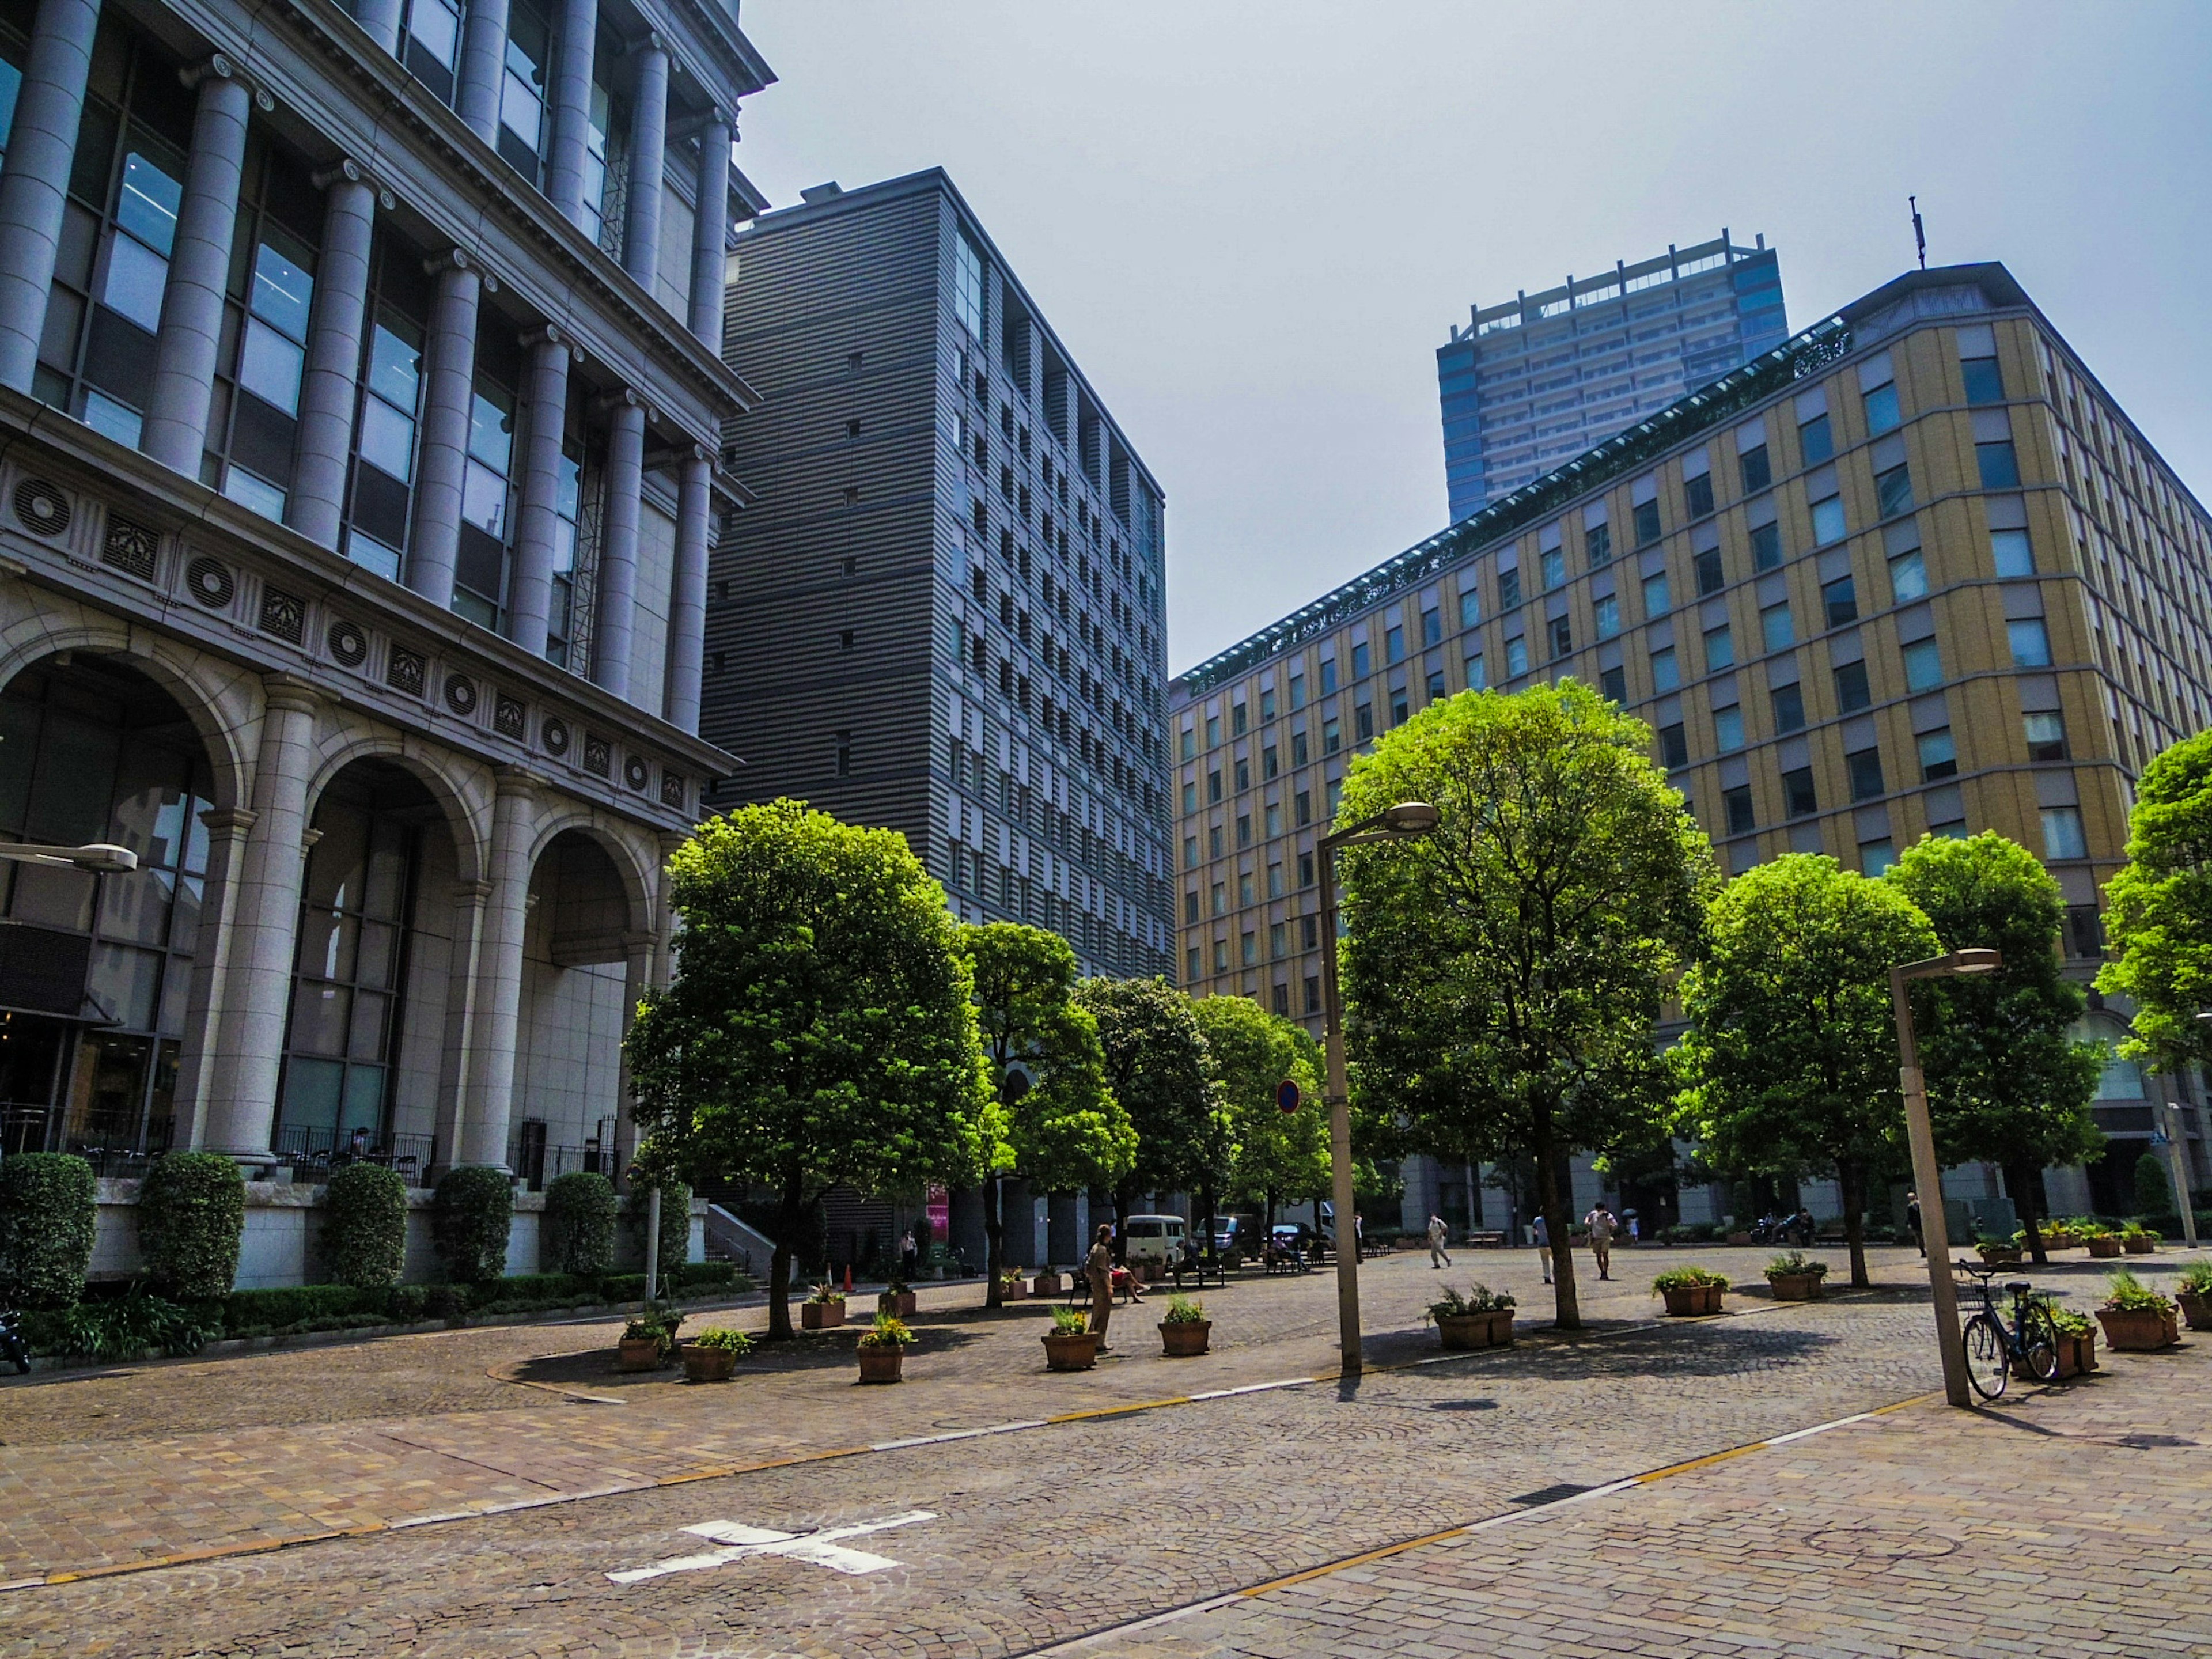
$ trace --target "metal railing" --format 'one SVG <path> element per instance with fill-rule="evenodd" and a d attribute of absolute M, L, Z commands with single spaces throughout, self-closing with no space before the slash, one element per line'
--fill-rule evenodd
<path fill-rule="evenodd" d="M 280 1126 L 274 1140 L 280 1164 L 290 1165 L 295 1184 L 319 1184 L 328 1180 L 331 1171 L 357 1161 L 392 1168 L 400 1172 L 410 1186 L 420 1186 L 436 1161 L 436 1140 L 434 1135 L 392 1134 L 356 1136 L 331 1128 L 307 1126 Z"/>

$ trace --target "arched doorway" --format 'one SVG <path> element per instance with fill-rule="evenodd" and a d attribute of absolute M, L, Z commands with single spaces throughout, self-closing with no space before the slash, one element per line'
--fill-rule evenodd
<path fill-rule="evenodd" d="M 46 844 L 121 843 L 138 854 L 139 867 L 128 874 L 94 876 L 74 870 L 17 863 L 0 864 L 0 1152 L 62 1149 L 88 1156 L 103 1175 L 134 1174 L 177 1138 L 175 1091 L 200 937 L 210 836 L 201 817 L 215 795 L 206 751 L 185 710 L 155 680 L 119 658 L 63 652 L 19 674 L 0 696 L 0 838 Z"/>

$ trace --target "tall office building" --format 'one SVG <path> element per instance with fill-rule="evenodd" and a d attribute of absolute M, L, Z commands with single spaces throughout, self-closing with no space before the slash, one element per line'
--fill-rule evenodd
<path fill-rule="evenodd" d="M 1063 933 L 1089 971 L 1125 975 L 1170 971 L 1172 940 L 1165 775 L 1163 493 L 948 178 L 934 170 L 848 191 L 823 185 L 741 234 L 726 355 L 764 401 L 734 432 L 735 466 L 758 495 L 715 555 L 709 606 L 706 732 L 747 758 L 713 798 L 717 806 L 794 795 L 851 820 L 902 830 L 965 919 L 1030 921 Z"/>
<path fill-rule="evenodd" d="M 718 355 L 729 226 L 760 204 L 731 165 L 734 106 L 771 78 L 726 6 L 605 0 L 455 7 L 447 0 L 302 0 L 277 8 L 42 0 L 0 10 L 11 121 L 0 195 L 0 840 L 130 846 L 133 874 L 0 866 L 0 1115 L 7 1149 L 85 1150 L 119 1175 L 167 1146 L 206 1148 L 305 1180 L 356 1148 L 421 1178 L 441 1164 L 610 1168 L 627 1135 L 619 1047 L 627 1012 L 664 969 L 665 848 L 696 820 L 701 782 L 735 763 L 696 734 L 707 551 L 731 487 L 716 469 L 721 429 L 753 397 Z M 298 1279 L 305 1234 L 290 1223 L 249 1233 L 246 1284 Z"/>
<path fill-rule="evenodd" d="M 1871 874 L 1922 835 L 1998 830 L 2042 856 L 2066 896 L 2069 971 L 2088 977 L 2101 952 L 2100 888 L 2123 861 L 2132 780 L 2158 749 L 2212 720 L 2212 520 L 2001 264 L 1908 273 L 1614 439 L 1181 675 L 1171 686 L 1184 981 L 1190 990 L 1245 994 L 1319 1028 L 1321 992 L 1315 854 L 1351 754 L 1435 697 L 1576 676 L 1638 714 L 1731 873 L 1786 851 L 1823 852 Z M 2162 1124 L 2160 1082 L 2119 1060 L 2106 1066 L 2095 1111 L 2112 1152 L 2088 1173 L 2053 1176 L 2053 1202 L 2124 1213 L 2133 1164 Z M 2202 1111 L 2190 1107 L 2186 1142 L 2195 1184 L 2208 1181 Z M 2100 1006 L 2083 1035 L 2118 1037 L 2125 1009 Z"/>
<path fill-rule="evenodd" d="M 1788 336 L 1777 255 L 1759 236 L 1751 249 L 1735 245 L 1725 229 L 1719 239 L 1662 255 L 1489 307 L 1471 307 L 1469 322 L 1437 351 L 1450 520 L 1455 523 L 1780 343 Z"/>

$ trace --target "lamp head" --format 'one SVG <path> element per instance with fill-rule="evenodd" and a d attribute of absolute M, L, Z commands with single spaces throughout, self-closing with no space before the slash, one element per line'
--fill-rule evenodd
<path fill-rule="evenodd" d="M 1437 807 L 1423 802 L 1410 801 L 1398 804 L 1385 810 L 1382 816 L 1384 827 L 1393 835 L 1411 836 L 1430 833 L 1437 828 L 1440 816 Z"/>
<path fill-rule="evenodd" d="M 1997 971 L 2002 967 L 2002 956 L 1997 950 L 1987 948 L 1969 948 L 1953 952 L 1950 971 L 1957 975 L 1978 975 Z"/>
<path fill-rule="evenodd" d="M 82 869 L 95 873 L 124 873 L 134 871 L 137 868 L 137 855 L 131 848 L 113 844 L 91 844 L 74 849 L 69 855 L 69 861 Z"/>

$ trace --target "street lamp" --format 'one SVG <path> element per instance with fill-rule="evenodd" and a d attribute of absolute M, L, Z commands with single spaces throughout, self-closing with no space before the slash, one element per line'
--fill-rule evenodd
<path fill-rule="evenodd" d="M 1900 1060 L 1899 1079 L 1905 1103 L 1915 1186 L 1921 1197 L 1922 1234 L 1933 1299 L 1946 1395 L 1950 1404 L 1965 1408 L 1971 1404 L 1942 1190 L 1941 1176 L 1906 987 L 1911 980 L 1990 973 L 2002 967 L 2001 953 L 1992 948 L 1961 950 L 1940 957 L 1892 967 L 1890 976 Z"/>
<path fill-rule="evenodd" d="M 97 843 L 72 848 L 37 844 L 0 842 L 0 860 L 23 862 L 54 867 L 73 867 L 96 874 L 132 872 L 137 866 L 137 855 L 131 849 L 118 845 Z"/>
<path fill-rule="evenodd" d="M 1322 838 L 1318 844 L 1328 1107 L 1329 1110 L 1340 1346 L 1343 1374 L 1356 1376 L 1362 1370 L 1358 1279 L 1358 1247 L 1349 1115 L 1348 1090 L 1337 957 L 1335 854 L 1343 847 L 1416 838 L 1434 832 L 1441 816 L 1432 805 L 1405 801 Z"/>

